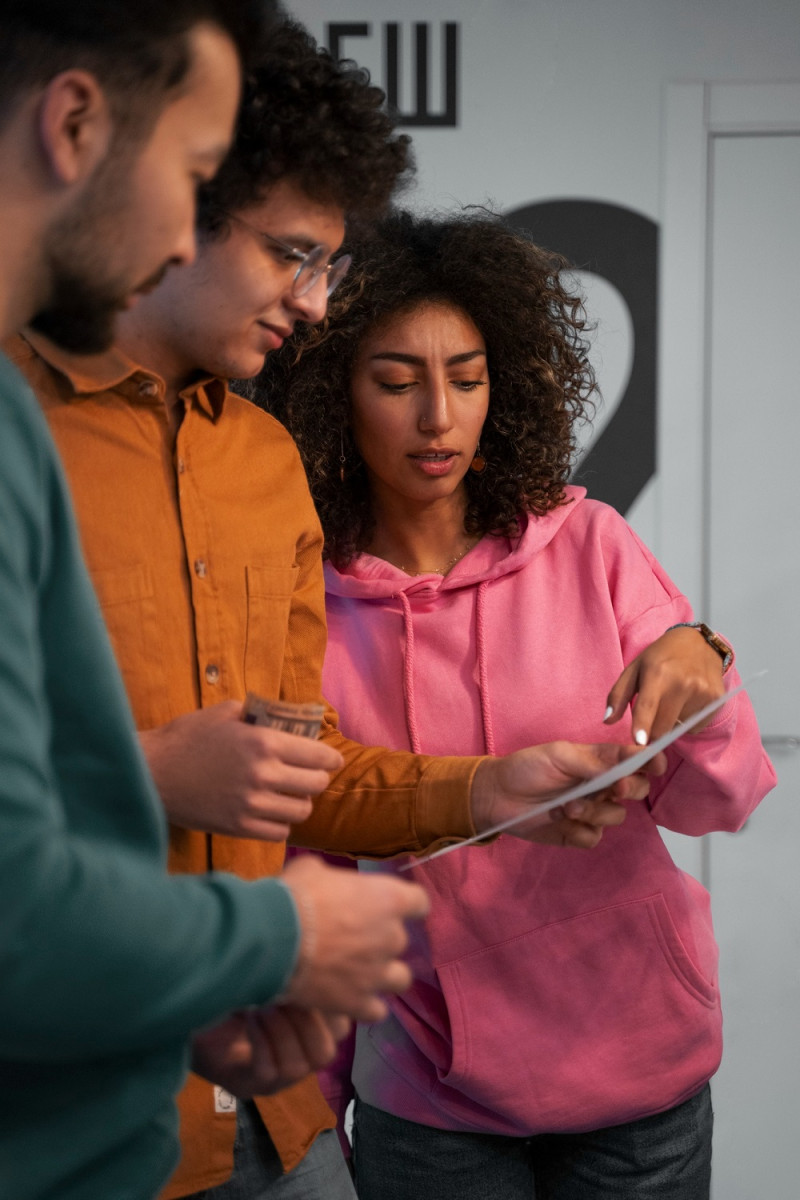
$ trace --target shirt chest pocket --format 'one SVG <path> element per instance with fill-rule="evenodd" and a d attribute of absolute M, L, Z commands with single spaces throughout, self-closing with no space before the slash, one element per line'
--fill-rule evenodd
<path fill-rule="evenodd" d="M 244 660 L 244 677 L 246 689 L 268 698 L 279 698 L 292 602 L 299 571 L 297 566 L 247 566 L 246 571 L 247 597 L 247 615 Z"/>
<path fill-rule="evenodd" d="M 165 721 L 168 713 L 163 648 L 152 574 L 148 564 L 141 563 L 92 571 L 92 576 L 114 652 L 119 665 L 138 728 L 151 728 Z"/>

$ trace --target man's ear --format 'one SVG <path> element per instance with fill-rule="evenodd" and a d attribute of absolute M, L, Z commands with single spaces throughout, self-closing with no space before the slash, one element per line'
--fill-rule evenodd
<path fill-rule="evenodd" d="M 46 166 L 54 182 L 69 186 L 80 182 L 90 176 L 98 164 L 108 154 L 113 132 L 113 123 L 107 96 L 95 76 L 85 70 L 71 69 L 61 73 L 49 81 L 41 96 L 38 114 L 38 127 L 41 147 Z"/>

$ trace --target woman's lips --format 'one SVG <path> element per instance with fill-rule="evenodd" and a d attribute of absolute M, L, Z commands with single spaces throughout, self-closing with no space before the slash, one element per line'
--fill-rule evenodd
<path fill-rule="evenodd" d="M 441 452 L 428 452 L 407 455 L 412 463 L 425 474 L 431 476 L 442 476 L 447 474 L 452 468 L 459 453 L 455 451 L 443 451 Z"/>

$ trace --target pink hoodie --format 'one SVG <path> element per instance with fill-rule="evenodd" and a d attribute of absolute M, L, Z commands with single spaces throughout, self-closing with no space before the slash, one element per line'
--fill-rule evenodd
<path fill-rule="evenodd" d="M 490 846 L 469 848 L 412 871 L 432 895 L 432 914 L 411 948 L 416 981 L 410 992 L 392 1001 L 389 1021 L 360 1029 L 353 1078 L 362 1099 L 399 1116 L 437 1127 L 517 1135 L 604 1127 L 663 1111 L 695 1093 L 716 1070 L 722 1052 L 717 960 L 707 893 L 693 878 L 675 868 L 656 825 L 695 835 L 718 829 L 736 831 L 775 781 L 747 696 L 739 693 L 704 731 L 675 743 L 667 775 L 654 782 L 648 802 L 631 804 L 623 827 L 608 830 L 595 851 L 542 847 L 503 836 Z M 329 647 L 324 670 L 324 693 L 338 709 L 345 734 L 362 742 L 437 754 L 503 754 L 527 745 L 563 738 L 577 741 L 630 740 L 629 722 L 608 728 L 602 722 L 608 689 L 627 663 L 671 625 L 693 619 L 688 603 L 618 513 L 570 488 L 571 503 L 540 518 L 526 518 L 519 539 L 485 537 L 447 576 L 410 577 L 382 560 L 363 554 L 341 573 L 326 564 Z M 394 870 L 392 862 L 362 864 L 366 869 Z"/>

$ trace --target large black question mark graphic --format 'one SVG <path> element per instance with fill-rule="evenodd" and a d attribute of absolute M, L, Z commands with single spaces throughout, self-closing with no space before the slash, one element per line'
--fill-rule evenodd
<path fill-rule="evenodd" d="M 524 229 L 536 242 L 565 256 L 578 269 L 585 269 L 607 280 L 618 290 L 628 307 L 633 327 L 633 361 L 627 387 L 617 409 L 574 473 L 572 482 L 585 486 L 593 498 L 603 500 L 625 515 L 656 471 L 656 387 L 657 347 L 658 227 L 651 219 L 629 209 L 601 201 L 562 199 L 530 204 L 507 212 L 504 217 L 512 227 Z"/>

